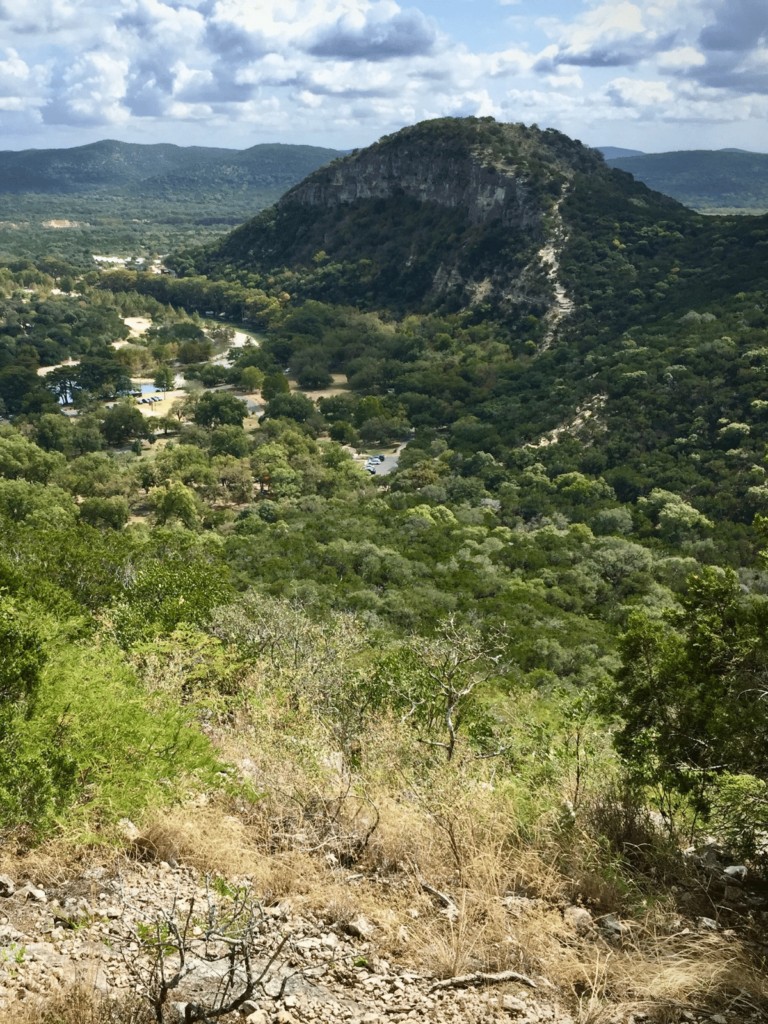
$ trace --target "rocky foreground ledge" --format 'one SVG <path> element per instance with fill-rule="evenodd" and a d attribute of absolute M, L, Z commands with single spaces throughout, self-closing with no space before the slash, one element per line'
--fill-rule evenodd
<path fill-rule="evenodd" d="M 391 964 L 377 954 L 376 928 L 361 914 L 333 924 L 305 912 L 294 912 L 289 899 L 263 909 L 256 946 L 259 970 L 279 951 L 258 992 L 225 1020 L 246 1019 L 249 1024 L 297 1024 L 302 1021 L 344 1021 L 372 1024 L 409 1019 L 474 1024 L 508 1021 L 572 1024 L 572 1018 L 560 1008 L 553 987 L 543 978 L 474 975 L 443 980 Z M 119 999 L 135 990 L 142 994 L 151 959 L 142 938 L 152 934 L 159 914 L 174 906 L 183 917 L 193 905 L 204 918 L 207 906 L 222 907 L 228 899 L 189 868 L 126 861 L 113 869 L 91 868 L 75 878 L 45 890 L 0 875 L 0 1009 L 11 1012 L 17 1000 L 40 1002 L 70 986 L 84 984 L 102 998 Z M 204 924 L 191 926 L 187 962 L 190 970 L 166 1003 L 165 1020 L 183 1019 L 186 1005 L 208 1005 L 220 989 L 227 965 L 215 943 L 206 940 Z"/>
<path fill-rule="evenodd" d="M 574 1007 L 554 984 L 557 961 L 551 958 L 547 977 L 537 973 L 460 974 L 459 970 L 434 973 L 402 962 L 386 943 L 372 903 L 365 904 L 362 886 L 376 881 L 361 874 L 346 876 L 344 905 L 313 913 L 298 898 L 255 900 L 247 880 L 204 877 L 196 869 L 162 861 L 144 862 L 121 855 L 107 866 L 75 867 L 45 887 L 0 873 L 0 1023 L 42 1021 L 47 1003 L 78 987 L 114 1004 L 114 1021 L 139 1020 L 116 1012 L 122 1001 L 144 999 L 148 1019 L 170 1024 L 209 1019 L 195 1014 L 238 1003 L 215 1020 L 253 1024 L 297 1024 L 314 1021 L 374 1024 L 415 1019 L 432 1024 L 573 1023 Z M 676 894 L 690 912 L 672 920 L 673 931 L 656 937 L 653 949 L 675 972 L 691 962 L 692 951 L 709 963 L 711 971 L 730 970 L 743 933 L 761 934 L 768 917 L 765 892 L 755 890 L 743 865 L 723 867 L 713 847 L 689 854 L 692 871 L 689 888 Z M 562 904 L 557 908 L 540 899 L 512 893 L 498 900 L 511 934 L 558 919 L 553 957 L 577 952 L 584 966 L 616 961 L 641 962 L 645 924 L 607 914 L 595 918 L 584 906 Z M 606 988 L 596 997 L 586 975 L 577 1018 L 591 1024 L 637 1024 L 671 1020 L 712 1024 L 753 1024 L 767 1020 L 764 1001 L 742 989 L 747 977 L 733 977 L 731 998 L 710 1000 L 704 991 L 692 1002 L 658 999 L 638 971 L 630 997 L 614 1002 Z M 421 881 L 434 913 L 449 918 L 458 949 L 461 939 L 461 918 L 453 898 Z M 149 998 L 157 994 L 158 949 L 163 949 L 165 978 L 181 975 L 165 994 L 161 1015 L 149 1011 Z M 234 950 L 245 920 L 249 954 L 245 959 Z M 183 932 L 183 958 L 173 946 L 173 937 Z M 411 940 L 405 934 L 398 946 L 405 950 Z M 710 907 L 719 920 L 701 914 Z"/>

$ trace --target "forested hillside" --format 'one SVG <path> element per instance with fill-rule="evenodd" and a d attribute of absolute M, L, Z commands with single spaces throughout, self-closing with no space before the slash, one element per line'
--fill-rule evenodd
<path fill-rule="evenodd" d="M 687 206 L 704 213 L 721 213 L 758 214 L 768 212 L 768 154 L 725 149 L 718 151 L 685 151 L 649 154 L 605 154 L 608 164 L 628 172 L 651 188 L 674 198 Z"/>
<path fill-rule="evenodd" d="M 32 257 L 46 253 L 90 269 L 94 252 L 137 258 L 162 253 L 193 239 L 195 243 L 214 238 L 276 200 L 311 171 L 341 155 L 336 151 L 307 145 L 259 144 L 244 150 L 132 144 L 108 140 L 63 150 L 0 151 L 0 254 Z"/>
<path fill-rule="evenodd" d="M 395 969 L 404 977 L 372 1010 L 475 1023 L 503 1011 L 531 1021 L 765 1020 L 765 883 L 768 776 L 767 633 L 768 217 L 705 218 L 607 166 L 600 155 L 557 133 L 474 118 L 421 124 L 313 173 L 272 208 L 212 246 L 180 249 L 168 261 L 178 275 L 89 270 L 47 256 L 6 260 L 0 269 L 0 808 L 5 869 L 35 879 L 73 877 L 79 856 L 119 878 L 109 850 L 205 875 L 219 912 L 257 899 L 261 936 L 281 922 L 270 952 L 301 974 L 323 946 L 334 983 L 371 992 Z M 160 982 L 135 989 L 138 966 L 175 949 L 159 924 L 122 933 L 90 899 L 80 923 L 126 950 L 126 985 L 148 997 Z M 312 1016 L 282 991 L 259 994 L 259 1012 Z M 115 981 L 112 1020 L 144 1020 Z M 480 1006 L 453 989 L 506 984 Z M 417 978 L 426 982 L 417 1002 L 392 1002 Z M 331 964 L 340 936 L 360 944 Z M 536 1007 L 518 997 L 534 984 Z M 198 935 L 215 934 L 199 912 Z"/>

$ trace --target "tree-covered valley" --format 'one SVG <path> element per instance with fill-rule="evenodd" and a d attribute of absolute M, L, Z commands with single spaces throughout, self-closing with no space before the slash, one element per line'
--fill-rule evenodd
<path fill-rule="evenodd" d="M 172 861 L 222 879 L 247 880 L 265 907 L 290 905 L 346 931 L 362 906 L 372 929 L 358 969 L 380 957 L 439 981 L 516 970 L 550 991 L 555 1020 L 630 1020 L 765 1019 L 765 834 L 768 827 L 768 566 L 768 338 L 767 217 L 704 217 L 608 166 L 598 153 L 556 132 L 474 118 L 424 122 L 320 168 L 227 236 L 168 255 L 166 275 L 135 269 L 97 270 L 30 245 L 0 264 L 0 829 L 6 868 L 57 885 L 76 858 Z"/>

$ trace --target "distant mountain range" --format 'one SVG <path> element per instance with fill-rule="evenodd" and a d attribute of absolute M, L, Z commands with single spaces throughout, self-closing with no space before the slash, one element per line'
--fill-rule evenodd
<path fill-rule="evenodd" d="M 32 193 L 79 194 L 95 190 L 137 190 L 144 196 L 154 192 L 161 194 L 177 189 L 196 192 L 221 187 L 290 187 L 317 168 L 342 155 L 339 151 L 311 146 L 276 144 L 261 144 L 242 150 L 161 144 L 146 145 L 105 140 L 88 145 L 66 149 L 11 151 L 0 152 L 0 193 Z"/>
<path fill-rule="evenodd" d="M 628 172 L 654 190 L 672 197 L 687 206 L 705 213 L 726 212 L 759 213 L 768 211 L 768 154 L 754 153 L 736 149 L 686 151 L 632 155 L 632 151 L 620 152 L 612 147 L 599 147 L 606 158 L 608 165 Z"/>
<path fill-rule="evenodd" d="M 634 156 L 644 155 L 642 151 L 612 146 L 597 146 L 596 148 L 601 152 L 606 160 Z"/>
<path fill-rule="evenodd" d="M 0 219 L 36 221 L 59 217 L 81 222 L 113 217 L 125 223 L 234 225 L 242 222 L 273 203 L 311 173 L 346 154 L 337 150 L 304 145 L 260 144 L 244 150 L 165 144 L 148 145 L 105 140 L 71 149 L 0 151 Z M 608 165 L 628 172 L 649 187 L 701 212 L 768 212 L 768 155 L 733 149 L 646 154 L 622 147 L 598 146 Z"/>

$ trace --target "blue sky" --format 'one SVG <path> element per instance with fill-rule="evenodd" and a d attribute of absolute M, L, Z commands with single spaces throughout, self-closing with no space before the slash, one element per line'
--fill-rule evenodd
<path fill-rule="evenodd" d="M 768 0 L 413 0 L 109 0 L 0 0 L 0 148 L 72 146 L 103 138 L 244 148 L 259 142 L 280 141 L 351 149 L 424 118 L 474 114 L 555 127 L 591 145 L 615 145 L 651 152 L 676 149 L 739 147 L 768 153 Z"/>

